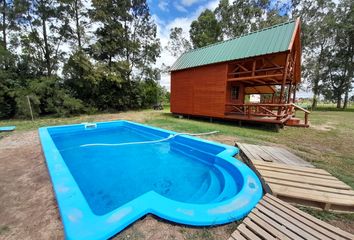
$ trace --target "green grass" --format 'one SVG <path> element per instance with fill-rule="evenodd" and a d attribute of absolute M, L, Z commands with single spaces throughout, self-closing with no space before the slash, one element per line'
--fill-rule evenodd
<path fill-rule="evenodd" d="M 2 225 L 0 227 L 0 235 L 10 230 L 10 228 L 8 226 Z"/>
<path fill-rule="evenodd" d="M 35 120 L 34 122 L 26 120 L 14 120 L 0 121 L 0 126 L 7 125 L 17 125 L 17 132 L 37 129 L 37 127 L 63 124 L 109 120 L 122 118 L 144 123 L 180 132 L 188 132 L 199 133 L 197 132 L 219 131 L 216 140 L 221 141 L 226 138 L 241 142 L 270 145 L 279 145 L 286 148 L 317 166 L 326 170 L 349 185 L 354 189 L 354 111 L 324 111 L 326 110 L 312 112 L 309 117 L 311 124 L 310 128 L 301 128 L 287 127 L 277 133 L 273 126 L 244 124 L 240 126 L 236 123 L 231 122 L 215 121 L 211 124 L 208 119 L 180 119 L 169 113 L 168 108 L 163 111 L 157 111 L 147 110 L 114 114 L 88 115 L 80 116 L 69 118 L 52 118 L 48 117 Z M 337 214 L 313 211 L 311 214 L 327 220 L 334 216 L 339 219 L 343 219 L 354 223 L 354 214 L 345 215 L 347 218 Z M 13 133 L 0 133 L 4 135 Z M 302 118 L 302 113 L 298 115 Z"/>

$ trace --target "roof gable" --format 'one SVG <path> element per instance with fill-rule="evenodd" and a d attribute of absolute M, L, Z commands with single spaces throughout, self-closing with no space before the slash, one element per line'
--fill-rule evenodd
<path fill-rule="evenodd" d="M 296 22 L 294 20 L 257 31 L 232 39 L 210 45 L 183 53 L 171 67 L 170 71 L 174 71 L 211 64 L 257 56 L 274 53 L 287 51 L 291 42 L 293 34 L 296 29 Z"/>

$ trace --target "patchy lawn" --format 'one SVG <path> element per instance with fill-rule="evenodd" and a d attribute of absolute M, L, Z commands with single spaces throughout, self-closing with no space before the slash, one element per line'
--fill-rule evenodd
<path fill-rule="evenodd" d="M 42 126 L 122 119 L 131 120 L 181 132 L 202 132 L 218 130 L 219 134 L 205 137 L 208 139 L 233 145 L 235 141 L 240 141 L 250 143 L 282 146 L 297 154 L 315 165 L 328 171 L 354 188 L 354 112 L 320 111 L 311 113 L 310 118 L 312 126 L 308 129 L 287 127 L 278 133 L 270 126 L 250 125 L 245 123 L 241 128 L 235 123 L 217 121 L 211 122 L 201 119 L 180 119 L 173 116 L 167 110 L 163 111 L 135 111 L 113 114 L 105 114 L 67 118 L 41 118 L 34 122 L 21 120 L 0 121 L 0 126 L 7 125 L 17 125 L 17 130 L 12 133 L 0 133 L 3 138 L 0 141 L 0 239 L 63 239 L 63 230 L 44 159 L 42 153 L 36 129 Z M 194 228 L 171 223 L 149 215 L 136 222 L 115 237 L 115 239 L 227 239 L 231 233 L 237 227 L 237 222 L 221 226 L 205 228 Z M 341 214 L 329 213 L 306 208 L 301 209 L 347 231 L 354 233 L 354 214 Z"/>

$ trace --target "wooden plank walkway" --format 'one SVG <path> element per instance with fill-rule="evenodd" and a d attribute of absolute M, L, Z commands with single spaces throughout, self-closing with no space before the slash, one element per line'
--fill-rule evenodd
<path fill-rule="evenodd" d="M 266 194 L 263 198 L 232 234 L 229 240 L 262 240 L 281 239 L 287 240 L 291 239 L 338 240 L 354 240 L 354 235 L 353 235 L 320 220 L 312 216 L 269 194 Z"/>
<path fill-rule="evenodd" d="M 269 162 L 282 163 L 290 165 L 309 167 L 314 167 L 313 165 L 283 148 L 266 146 L 262 146 L 250 144 L 240 143 L 237 142 L 236 144 L 239 149 L 240 147 L 241 153 L 241 154 L 245 154 L 249 161 L 251 161 L 255 160 Z"/>
<path fill-rule="evenodd" d="M 239 144 L 237 145 L 241 146 L 241 155 L 255 171 L 262 181 L 265 191 L 271 193 L 279 198 L 288 202 L 329 210 L 339 211 L 354 212 L 354 192 L 351 187 L 336 178 L 326 171 L 312 167 L 308 167 L 301 165 L 295 165 L 293 160 L 291 164 L 278 161 L 266 161 L 260 158 L 256 159 L 255 154 L 259 150 L 252 150 L 251 145 Z"/>
<path fill-rule="evenodd" d="M 255 168 L 269 187 L 274 195 L 284 200 L 295 203 L 320 208 L 327 210 L 345 211 L 354 212 L 354 192 L 351 187 L 336 178 L 326 171 L 321 169 L 291 166 L 283 164 L 271 163 L 266 163 L 263 161 L 252 161 Z"/>

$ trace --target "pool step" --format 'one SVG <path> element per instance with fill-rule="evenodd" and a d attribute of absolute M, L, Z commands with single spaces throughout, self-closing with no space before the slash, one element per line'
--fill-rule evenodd
<path fill-rule="evenodd" d="M 198 189 L 188 200 L 188 202 L 197 203 L 199 203 L 198 198 L 205 193 L 208 189 L 211 181 L 211 177 L 209 172 L 208 172 L 205 178 L 201 184 Z"/>
<path fill-rule="evenodd" d="M 216 167 L 222 174 L 224 178 L 224 186 L 221 192 L 217 198 L 212 201 L 214 202 L 220 202 L 235 195 L 237 192 L 237 186 L 235 182 L 235 179 L 231 176 L 229 172 L 222 167 L 215 165 L 215 169 Z"/>
<path fill-rule="evenodd" d="M 210 183 L 208 188 L 197 200 L 198 203 L 208 203 L 212 202 L 215 198 L 215 197 L 219 195 L 221 191 L 221 186 L 220 181 L 215 173 L 211 172 L 209 174 L 211 178 L 210 179 Z"/>

